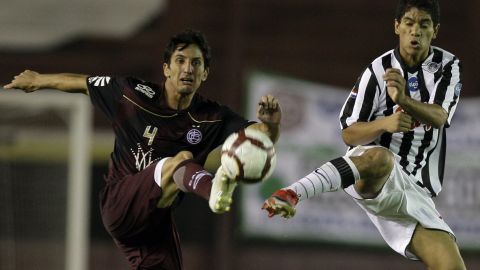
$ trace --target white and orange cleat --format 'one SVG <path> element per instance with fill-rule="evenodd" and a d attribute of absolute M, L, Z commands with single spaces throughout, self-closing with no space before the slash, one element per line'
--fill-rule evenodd
<path fill-rule="evenodd" d="M 297 194 L 293 190 L 289 189 L 280 189 L 275 192 L 268 198 L 265 201 L 262 208 L 268 212 L 268 217 L 272 217 L 276 215 L 280 215 L 285 218 L 290 218 L 294 216 L 296 212 L 295 206 L 296 206 L 299 200 Z"/>

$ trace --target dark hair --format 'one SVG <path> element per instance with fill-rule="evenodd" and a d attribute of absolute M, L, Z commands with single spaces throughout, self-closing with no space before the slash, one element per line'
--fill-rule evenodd
<path fill-rule="evenodd" d="M 437 26 L 440 22 L 440 9 L 438 0 L 400 0 L 398 3 L 395 16 L 396 20 L 399 22 L 406 12 L 407 12 L 412 8 L 417 8 L 426 12 L 431 16 L 434 26 Z"/>
<path fill-rule="evenodd" d="M 171 57 L 179 45 L 184 44 L 179 50 L 183 50 L 185 48 L 189 46 L 187 45 L 193 44 L 197 45 L 201 51 L 204 59 L 204 64 L 205 68 L 209 68 L 210 65 L 211 55 L 210 47 L 205 37 L 201 32 L 192 29 L 188 29 L 171 37 L 169 42 L 166 47 L 164 51 L 163 57 L 164 59 L 164 63 L 170 64 Z"/>

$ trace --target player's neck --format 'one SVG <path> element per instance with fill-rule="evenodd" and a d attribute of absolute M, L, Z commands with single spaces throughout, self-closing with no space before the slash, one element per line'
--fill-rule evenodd
<path fill-rule="evenodd" d="M 168 93 L 168 91 L 165 92 L 168 107 L 171 109 L 176 110 L 183 110 L 189 107 L 191 103 L 193 96 L 193 94 L 187 95 L 181 95 L 178 93 Z"/>
<path fill-rule="evenodd" d="M 428 50 L 424 52 L 416 54 L 410 54 L 404 51 L 400 50 L 400 54 L 404 63 L 409 67 L 411 68 L 416 67 L 422 63 L 428 56 L 429 51 Z"/>

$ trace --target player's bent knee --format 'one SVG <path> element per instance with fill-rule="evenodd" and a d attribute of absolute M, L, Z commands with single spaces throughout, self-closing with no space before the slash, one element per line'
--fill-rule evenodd
<path fill-rule="evenodd" d="M 175 170 L 183 161 L 188 160 L 193 158 L 193 154 L 191 152 L 187 151 L 180 151 L 174 156 L 168 159 L 164 164 L 162 168 L 162 175 L 165 175 L 167 179 L 168 178 L 173 175 L 173 174 Z"/>
<path fill-rule="evenodd" d="M 361 156 L 359 156 L 356 164 L 360 174 L 360 179 L 355 184 L 355 190 L 364 198 L 374 198 L 378 195 L 388 178 L 394 166 L 394 158 L 392 153 L 387 149 L 380 147 L 367 149 Z"/>
<path fill-rule="evenodd" d="M 367 159 L 370 166 L 369 174 L 369 178 L 380 178 L 388 176 L 392 170 L 394 165 L 394 158 L 392 153 L 388 150 L 384 148 L 380 147 L 376 147 L 367 150 L 362 156 Z"/>

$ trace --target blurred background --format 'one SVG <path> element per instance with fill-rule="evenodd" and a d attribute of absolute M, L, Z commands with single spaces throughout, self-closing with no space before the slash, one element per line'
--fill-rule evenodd
<path fill-rule="evenodd" d="M 396 46 L 397 40 L 393 30 L 396 1 L 268 0 L 125 0 L 121 1 L 103 0 L 36 0 L 0 0 L 0 84 L 4 85 L 26 68 L 45 73 L 69 72 L 97 75 L 132 75 L 156 82 L 163 80 L 162 55 L 164 47 L 172 35 L 186 28 L 193 28 L 204 32 L 209 40 L 213 55 L 209 78 L 199 90 L 202 94 L 249 116 L 252 112 L 250 98 L 272 86 L 293 94 L 297 91 L 330 98 L 330 90 L 346 98 L 357 77 L 374 58 Z M 69 236 L 68 229 L 87 232 L 85 269 L 128 269 L 128 265 L 103 228 L 98 208 L 98 193 L 103 185 L 103 177 L 113 142 L 108 124 L 102 114 L 92 109 L 90 114 L 77 108 L 78 102 L 69 98 L 59 101 L 67 106 L 37 105 L 23 102 L 37 99 L 20 94 L 10 99 L 0 92 L 0 270 L 38 269 L 65 269 L 69 255 L 64 246 Z M 206 203 L 192 196 L 187 196 L 176 212 L 177 222 L 182 240 L 186 270 L 222 269 L 424 269 L 420 263 L 409 261 L 396 254 L 379 240 L 350 242 L 326 237 L 305 237 L 288 231 L 289 223 L 284 224 L 286 233 L 278 222 L 272 224 L 276 233 L 269 233 L 269 223 L 264 223 L 259 231 L 245 219 L 255 219 L 261 205 L 251 208 L 246 200 L 251 192 L 249 187 L 238 191 L 234 210 L 230 214 L 219 216 L 211 214 Z M 471 0 L 445 1 L 441 2 L 441 24 L 439 36 L 433 44 L 452 52 L 463 61 L 463 84 L 462 99 L 473 108 L 477 106 L 480 81 L 475 69 L 480 65 L 480 21 L 477 14 L 480 9 L 480 2 Z M 461 218 L 451 214 L 454 220 L 469 217 L 479 223 L 457 228 L 466 232 L 470 240 L 462 250 L 468 269 L 480 269 L 480 207 L 480 185 L 469 179 L 476 179 L 479 171 L 478 159 L 469 157 L 468 171 L 457 170 L 446 181 L 462 184 L 463 193 L 457 192 L 439 205 L 452 213 L 459 209 L 470 209 Z M 92 132 L 79 139 L 90 147 L 86 176 L 88 196 L 85 201 L 78 230 L 67 221 L 69 196 L 77 194 L 67 183 L 71 176 L 70 159 L 73 121 L 84 121 L 74 117 L 78 113 L 84 116 Z M 461 130 L 474 135 L 460 140 L 474 148 L 480 145 L 472 124 Z M 306 140 L 317 135 L 297 129 Z M 360 214 L 364 214 L 353 203 L 340 209 L 353 209 Z M 330 151 L 323 149 L 322 153 L 331 158 L 337 149 Z M 267 191 L 277 188 L 282 183 L 272 182 Z M 341 107 L 326 112 L 336 117 Z M 341 199 L 332 202 L 352 201 L 341 193 Z M 470 110 L 461 115 L 479 116 Z M 290 98 L 289 106 L 301 105 Z M 297 224 L 292 225 L 298 232 L 303 229 Z M 447 186 L 439 198 L 449 193 Z M 297 177 L 309 171 L 302 168 Z M 334 118 L 333 129 L 339 129 Z M 468 199 L 468 204 L 455 204 Z"/>

